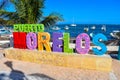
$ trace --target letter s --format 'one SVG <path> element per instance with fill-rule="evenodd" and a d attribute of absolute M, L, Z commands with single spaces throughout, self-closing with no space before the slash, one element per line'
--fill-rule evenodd
<path fill-rule="evenodd" d="M 94 45 L 95 43 L 96 46 L 100 46 L 102 48 L 100 50 L 96 48 L 92 48 L 92 49 L 94 53 L 94 54 L 98 55 L 102 55 L 106 53 L 107 49 L 106 45 L 104 43 L 100 42 L 100 38 L 102 41 L 107 41 L 107 37 L 103 34 L 100 33 L 94 36 L 92 41 Z"/>

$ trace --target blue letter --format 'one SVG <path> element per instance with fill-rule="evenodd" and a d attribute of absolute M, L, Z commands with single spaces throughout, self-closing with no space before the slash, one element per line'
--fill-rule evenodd
<path fill-rule="evenodd" d="M 92 40 L 93 44 L 97 45 L 95 46 L 100 46 L 102 48 L 100 50 L 96 48 L 94 48 L 92 49 L 94 53 L 94 54 L 98 55 L 102 55 L 106 53 L 107 49 L 106 45 L 104 43 L 100 42 L 100 40 L 105 41 L 107 41 L 107 37 L 105 35 L 101 34 L 98 34 L 93 37 L 93 42 Z"/>

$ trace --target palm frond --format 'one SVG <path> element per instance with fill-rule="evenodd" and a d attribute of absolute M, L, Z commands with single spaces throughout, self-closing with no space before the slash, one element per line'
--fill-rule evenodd
<path fill-rule="evenodd" d="M 1 17 L 5 18 L 8 17 L 14 13 L 12 12 L 8 12 L 4 10 L 0 10 L 0 17 Z"/>
<path fill-rule="evenodd" d="M 61 21 L 63 21 L 62 15 L 61 15 L 57 13 L 52 13 L 48 16 L 43 18 L 43 12 L 44 4 L 45 0 L 10 0 L 13 4 L 14 4 L 16 11 L 17 12 L 8 12 L 0 8 L 0 18 L 3 18 L 1 19 L 1 23 L 8 25 L 6 24 L 24 24 L 29 23 L 29 24 L 33 23 L 31 24 L 38 23 L 40 20 L 40 23 L 42 23 L 46 26 L 44 27 L 48 27 L 52 25 L 56 24 L 56 22 Z M 0 4 L 0 7 L 2 7 L 6 4 L 4 2 L 1 6 Z M 9 0 L 5 0 L 5 1 L 9 1 Z"/>
<path fill-rule="evenodd" d="M 27 11 L 28 15 L 28 21 L 29 19 L 28 23 L 37 23 L 38 21 L 39 19 L 40 21 L 40 17 L 41 18 L 43 13 L 42 9 L 44 8 L 44 0 L 29 0 L 29 5 L 27 5 L 28 9 Z M 34 6 L 34 7 L 33 8 L 33 6 Z"/>
<path fill-rule="evenodd" d="M 46 26 L 44 27 L 49 27 L 56 24 L 56 22 L 61 21 L 63 21 L 64 20 L 62 16 L 63 15 L 61 15 L 57 13 L 51 13 L 49 16 L 45 17 L 46 18 L 42 21 L 40 22 Z"/>
<path fill-rule="evenodd" d="M 3 9 L 8 1 L 9 0 L 2 0 L 0 5 L 0 9 Z"/>
<path fill-rule="evenodd" d="M 0 18 L 0 24 L 2 25 L 6 23 L 6 21 L 4 19 Z"/>

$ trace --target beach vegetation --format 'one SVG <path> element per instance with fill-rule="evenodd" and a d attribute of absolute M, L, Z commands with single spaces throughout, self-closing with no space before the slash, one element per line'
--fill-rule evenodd
<path fill-rule="evenodd" d="M 54 12 L 55 13 L 51 13 L 47 16 L 44 16 L 44 14 L 43 10 L 45 7 L 45 0 L 4 0 L 0 6 L 0 24 L 5 25 L 21 24 L 34 24 L 38 23 L 36 24 L 40 23 L 41 25 L 41 23 L 45 25 L 45 27 L 50 27 L 50 26 L 55 24 L 59 21 L 63 21 L 63 18 L 61 14 Z M 7 2 L 11 2 L 14 6 L 15 7 L 15 11 L 13 12 L 7 11 L 4 9 L 4 5 L 5 7 Z"/>

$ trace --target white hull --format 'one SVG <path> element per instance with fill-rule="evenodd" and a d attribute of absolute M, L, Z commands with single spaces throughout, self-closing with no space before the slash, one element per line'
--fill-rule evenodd
<path fill-rule="evenodd" d="M 67 30 L 70 28 L 67 26 L 65 26 L 64 29 Z"/>
<path fill-rule="evenodd" d="M 56 26 L 56 27 L 51 28 L 54 30 L 60 30 L 60 28 Z"/>
<path fill-rule="evenodd" d="M 75 24 L 71 24 L 71 26 L 78 26 Z"/>

